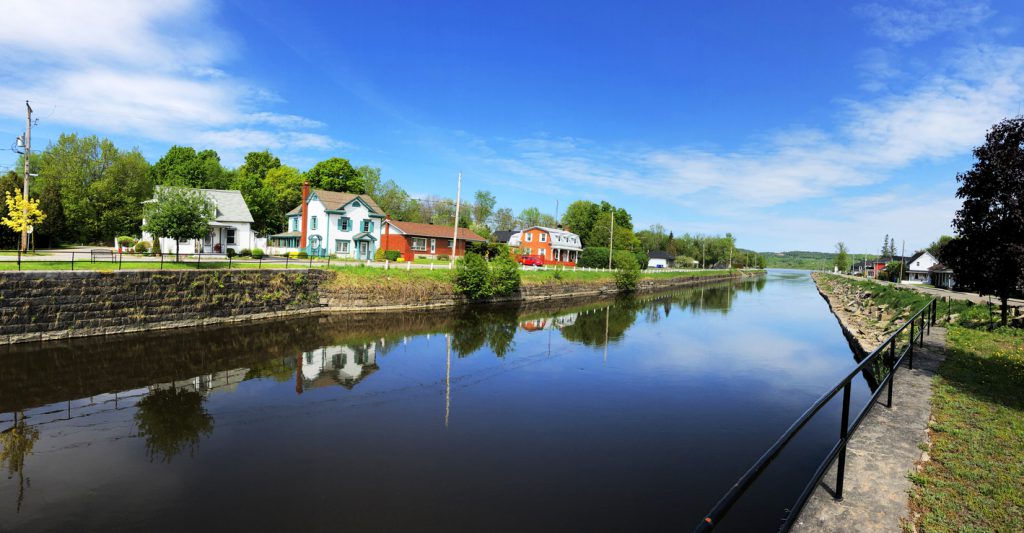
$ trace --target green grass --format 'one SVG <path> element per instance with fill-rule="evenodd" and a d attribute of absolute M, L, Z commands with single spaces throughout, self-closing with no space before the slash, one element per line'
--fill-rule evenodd
<path fill-rule="evenodd" d="M 953 325 L 949 329 L 946 361 L 941 366 L 933 386 L 932 434 L 931 461 L 925 463 L 922 471 L 910 476 L 915 485 L 911 493 L 911 506 L 920 515 L 915 522 L 919 531 L 1024 531 L 1024 330 L 1007 328 L 988 331 Z"/>

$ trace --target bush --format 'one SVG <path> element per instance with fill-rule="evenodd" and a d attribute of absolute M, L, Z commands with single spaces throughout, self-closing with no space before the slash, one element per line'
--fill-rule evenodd
<path fill-rule="evenodd" d="M 441 254 L 443 255 L 437 255 L 437 259 L 443 261 L 448 261 L 450 260 L 450 256 Z"/>
<path fill-rule="evenodd" d="M 130 236 L 119 236 L 116 240 L 118 244 L 122 247 L 128 248 L 134 246 L 138 240 Z"/>
<path fill-rule="evenodd" d="M 227 257 L 234 257 L 238 254 L 237 253 L 234 248 L 228 248 L 227 247 L 226 252 Z"/>
<path fill-rule="evenodd" d="M 260 259 L 264 256 L 264 252 L 262 249 L 258 248 L 253 248 L 251 251 L 251 256 L 255 259 Z"/>
<path fill-rule="evenodd" d="M 383 248 L 379 248 L 375 251 L 374 256 L 374 261 L 381 262 L 385 261 L 385 251 Z"/>
<path fill-rule="evenodd" d="M 238 255 L 242 257 L 250 257 L 251 253 L 250 249 L 246 248 L 242 248 L 244 249 L 239 250 Z"/>
<path fill-rule="evenodd" d="M 479 299 L 486 298 L 492 295 L 490 269 L 486 260 L 480 254 L 470 253 L 458 261 L 453 279 L 454 291 L 458 294 L 463 294 L 472 299 Z"/>
<path fill-rule="evenodd" d="M 147 241 L 138 241 L 134 247 L 134 252 L 141 254 L 147 253 L 150 249 L 150 243 Z"/>
<path fill-rule="evenodd" d="M 396 250 L 388 250 L 384 252 L 385 259 L 389 261 L 399 261 L 402 256 L 400 251 Z"/>
<path fill-rule="evenodd" d="M 624 291 L 632 291 L 636 290 L 640 275 L 640 267 L 632 257 L 629 261 L 625 261 L 625 263 L 615 274 L 615 282 L 618 289 Z"/>
<path fill-rule="evenodd" d="M 307 252 L 305 251 L 300 251 L 296 253 L 295 252 L 295 257 L 299 259 L 307 259 L 309 256 Z"/>
<path fill-rule="evenodd" d="M 160 241 L 159 237 L 154 237 L 150 251 L 151 255 L 156 256 L 160 256 L 162 251 L 160 248 Z"/>
<path fill-rule="evenodd" d="M 498 256 L 491 264 L 490 278 L 491 286 L 491 294 L 498 296 L 506 296 L 514 294 L 519 290 L 521 283 L 519 266 L 507 252 Z"/>
<path fill-rule="evenodd" d="M 608 253 L 609 251 L 607 247 L 587 247 L 581 252 L 577 266 L 589 268 L 607 268 L 608 264 Z"/>

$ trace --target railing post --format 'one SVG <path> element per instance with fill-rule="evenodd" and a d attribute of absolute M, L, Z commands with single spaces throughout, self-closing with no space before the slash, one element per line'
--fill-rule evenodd
<path fill-rule="evenodd" d="M 263 256 L 262 253 L 258 259 L 258 269 L 261 269 L 262 267 L 262 258 Z"/>
<path fill-rule="evenodd" d="M 307 268 L 311 268 L 312 267 L 313 257 L 314 259 L 313 255 L 310 255 L 309 258 L 309 263 Z"/>
<path fill-rule="evenodd" d="M 118 270 L 121 270 L 122 268 L 123 254 L 123 252 L 119 254 L 118 259 Z"/>
<path fill-rule="evenodd" d="M 889 379 L 887 395 L 887 407 L 892 408 L 893 383 L 894 379 L 896 355 L 895 357 L 896 338 L 894 337 L 890 342 L 889 365 Z"/>
<path fill-rule="evenodd" d="M 835 500 L 842 500 L 843 494 L 845 467 L 849 426 L 849 412 L 851 392 L 851 382 L 848 380 L 844 386 L 840 434 L 841 445 L 837 465 L 837 475 L 835 496 Z"/>
<path fill-rule="evenodd" d="M 921 318 L 921 322 L 920 343 L 919 345 L 922 349 L 924 345 L 925 335 L 925 318 L 924 314 L 922 314 Z"/>
<path fill-rule="evenodd" d="M 73 251 L 71 254 L 71 269 L 73 272 L 74 268 L 74 257 L 75 253 Z M 20 271 L 20 267 L 19 265 L 19 269 Z"/>
<path fill-rule="evenodd" d="M 290 255 L 287 255 L 286 253 L 286 264 L 285 266 L 287 270 L 289 267 Z"/>
<path fill-rule="evenodd" d="M 17 263 L 18 269 L 20 272 L 21 268 L 21 252 L 20 245 L 17 252 Z"/>

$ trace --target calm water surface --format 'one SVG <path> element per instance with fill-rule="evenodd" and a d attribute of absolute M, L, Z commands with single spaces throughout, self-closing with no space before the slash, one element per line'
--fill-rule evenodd
<path fill-rule="evenodd" d="M 711 285 L 637 298 L 549 305 L 311 318 L 242 327 L 200 329 L 40 346 L 15 346 L 0 353 L 0 510 L 0 530 L 364 530 L 689 530 L 746 469 L 808 405 L 856 365 L 838 325 L 806 273 L 775 271 L 759 281 Z M 802 434 L 734 510 L 724 530 L 773 530 L 839 429 L 836 404 Z M 862 404 L 868 385 L 858 381 L 853 402 Z"/>

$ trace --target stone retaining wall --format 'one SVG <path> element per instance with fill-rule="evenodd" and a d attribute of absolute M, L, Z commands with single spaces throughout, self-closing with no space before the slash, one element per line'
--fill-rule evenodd
<path fill-rule="evenodd" d="M 208 270 L 99 272 L 47 271 L 7 272 L 0 274 L 0 344 L 9 344 L 258 320 L 309 313 L 340 311 L 380 311 L 447 307 L 475 303 L 453 293 L 450 287 L 435 285 L 423 289 L 407 286 L 398 290 L 369 291 L 363 288 L 341 286 L 335 282 L 335 271 L 313 269 L 298 271 L 276 270 Z M 599 283 L 565 282 L 523 286 L 519 295 L 484 302 L 533 301 L 612 294 L 619 292 L 614 282 Z M 720 276 L 648 278 L 639 282 L 638 291 L 651 291 L 730 279 L 734 277 L 724 273 Z"/>

